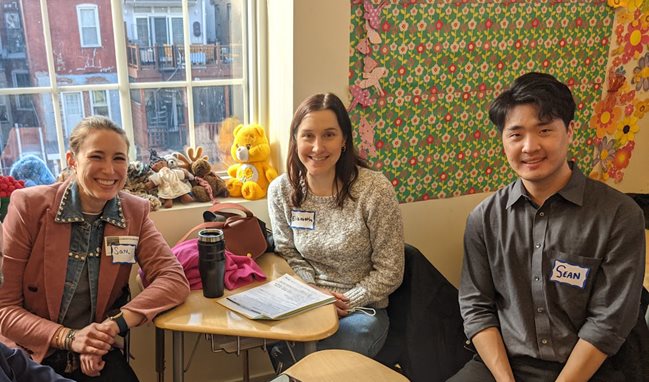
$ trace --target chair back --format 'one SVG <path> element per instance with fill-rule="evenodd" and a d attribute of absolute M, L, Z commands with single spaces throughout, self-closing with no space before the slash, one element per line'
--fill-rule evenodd
<path fill-rule="evenodd" d="M 460 313 L 457 290 L 428 260 L 415 246 L 405 244 L 405 263 L 404 278 L 400 287 L 390 295 L 387 311 L 390 319 L 390 329 L 384 346 L 375 359 L 391 368 L 398 363 L 404 373 L 412 382 L 425 381 L 444 381 L 456 373 L 471 357 L 472 353 L 464 348 L 466 338 L 463 331 L 463 323 Z"/>

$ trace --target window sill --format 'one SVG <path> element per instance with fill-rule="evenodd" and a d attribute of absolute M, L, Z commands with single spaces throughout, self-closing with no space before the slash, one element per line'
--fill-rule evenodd
<path fill-rule="evenodd" d="M 164 213 L 185 210 L 193 210 L 195 209 L 206 210 L 214 204 L 207 202 L 195 202 L 183 204 L 183 203 L 178 202 L 174 204 L 172 208 L 162 208 L 162 207 L 158 210 L 151 213 Z M 257 214 L 254 210 L 258 208 L 258 206 L 263 204 L 263 208 L 267 208 L 267 199 L 265 198 L 260 199 L 256 200 L 249 200 L 242 198 L 229 197 L 227 198 L 217 198 L 219 203 L 235 203 L 240 204 Z"/>

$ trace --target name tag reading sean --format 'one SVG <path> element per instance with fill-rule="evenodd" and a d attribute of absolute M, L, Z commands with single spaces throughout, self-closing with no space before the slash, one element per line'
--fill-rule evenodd
<path fill-rule="evenodd" d="M 302 229 L 306 229 L 313 230 L 315 227 L 315 211 L 291 210 L 291 222 L 290 224 L 291 228 Z"/>
<path fill-rule="evenodd" d="M 135 263 L 135 257 L 136 249 L 139 238 L 135 236 L 109 236 L 105 237 L 106 255 L 112 257 L 113 264 L 122 263 Z"/>
<path fill-rule="evenodd" d="M 550 280 L 556 282 L 572 285 L 584 289 L 590 269 L 558 260 L 555 260 Z"/>

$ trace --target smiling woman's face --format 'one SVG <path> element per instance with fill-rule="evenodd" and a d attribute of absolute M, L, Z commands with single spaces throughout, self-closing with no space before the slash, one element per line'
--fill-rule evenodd
<path fill-rule="evenodd" d="M 81 204 L 83 212 L 96 213 L 101 211 L 107 201 L 115 197 L 125 184 L 128 164 L 128 147 L 123 137 L 113 131 L 106 129 L 89 132 L 76 154 L 67 153 L 68 166 L 75 168 L 77 181 L 79 187 Z"/>

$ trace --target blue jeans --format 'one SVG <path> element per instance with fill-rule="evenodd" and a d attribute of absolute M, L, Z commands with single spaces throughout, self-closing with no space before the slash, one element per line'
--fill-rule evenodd
<path fill-rule="evenodd" d="M 372 316 L 360 311 L 355 312 L 345 317 L 340 318 L 339 323 L 339 328 L 335 334 L 316 343 L 316 350 L 335 349 L 340 349 L 353 351 L 369 357 L 374 357 L 381 349 L 387 337 L 389 326 L 389 319 L 385 309 L 376 309 L 376 314 Z M 272 346 L 269 352 L 272 363 L 277 373 L 288 368 L 294 363 L 291 350 L 295 358 L 296 362 L 305 356 L 304 343 L 299 343 L 291 344 L 291 348 L 289 349 L 286 342 L 280 342 Z"/>

